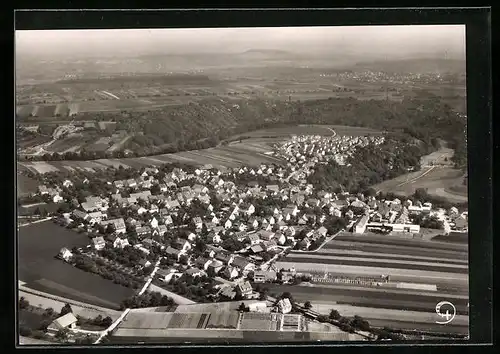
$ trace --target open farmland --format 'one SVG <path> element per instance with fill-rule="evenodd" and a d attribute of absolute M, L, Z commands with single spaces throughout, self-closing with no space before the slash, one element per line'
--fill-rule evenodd
<path fill-rule="evenodd" d="M 55 258 L 62 247 L 72 248 L 86 246 L 89 242 L 87 236 L 63 228 L 49 221 L 18 228 L 18 278 L 24 282 L 26 287 L 75 300 L 109 308 L 117 308 L 122 300 L 132 295 L 134 291 L 104 279 L 97 275 L 85 272 Z"/>
<path fill-rule="evenodd" d="M 337 236 L 317 252 L 307 252 L 293 251 L 284 259 L 276 264 L 277 268 L 289 269 L 294 267 L 297 272 L 312 272 L 319 275 L 321 279 L 300 285 L 266 285 L 273 294 L 289 291 L 297 302 L 311 301 L 315 310 L 328 315 L 330 309 L 335 308 L 343 315 L 350 316 L 352 311 L 344 314 L 342 310 L 354 306 L 360 313 L 355 313 L 369 320 L 372 325 L 393 327 L 396 322 L 398 328 L 427 330 L 439 332 L 441 328 L 428 318 L 436 315 L 434 309 L 438 302 L 447 299 L 455 305 L 459 316 L 456 322 L 449 326 L 449 333 L 468 333 L 468 244 L 463 242 L 445 242 L 442 238 L 424 239 L 402 238 L 395 235 L 380 235 L 370 234 L 356 235 L 345 233 Z M 330 277 L 367 277 L 378 278 L 383 275 L 390 275 L 390 281 L 375 287 L 368 284 L 357 285 L 337 283 L 327 278 L 323 279 L 321 274 L 326 274 Z M 416 311 L 419 315 L 411 317 L 407 311 Z"/>
<path fill-rule="evenodd" d="M 245 165 L 257 166 L 263 163 L 282 163 L 282 160 L 263 154 L 272 150 L 269 144 L 276 141 L 267 139 L 252 139 L 240 142 L 236 142 L 223 146 L 201 150 L 188 151 L 171 154 L 166 154 L 144 157 L 116 159 L 102 159 L 90 161 L 59 161 L 37 162 L 18 162 L 19 168 L 26 168 L 37 173 L 44 173 L 52 171 L 77 169 L 90 171 L 97 169 L 104 169 L 121 165 L 125 168 L 131 167 L 136 168 L 179 162 L 197 166 L 208 164 L 215 166 L 228 167 L 237 167 Z"/>
<path fill-rule="evenodd" d="M 17 196 L 21 196 L 26 195 L 32 193 L 36 193 L 38 189 L 38 181 L 19 173 L 17 173 Z"/>
<path fill-rule="evenodd" d="M 462 203 L 467 201 L 467 195 L 464 190 L 457 192 L 451 188 L 462 185 L 463 181 L 463 172 L 459 170 L 447 167 L 438 167 L 432 166 L 423 169 L 420 171 L 400 176 L 394 179 L 383 182 L 372 187 L 378 191 L 398 193 L 406 195 L 410 195 L 414 193 L 417 188 L 425 188 L 429 194 L 444 198 L 452 202 Z"/>

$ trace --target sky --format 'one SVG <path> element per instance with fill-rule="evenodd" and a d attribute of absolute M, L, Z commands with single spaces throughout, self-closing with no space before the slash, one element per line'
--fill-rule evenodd
<path fill-rule="evenodd" d="M 411 26 L 363 26 L 244 28 L 180 29 L 150 29 L 90 30 L 54 30 L 16 31 L 16 53 L 21 54 L 29 54 L 40 57 L 74 55 L 100 57 L 154 54 L 206 52 L 241 52 L 251 49 L 278 49 L 294 52 L 321 53 L 331 53 L 350 52 L 361 56 L 371 54 L 384 55 L 390 58 L 394 56 L 422 56 L 447 55 L 454 58 L 465 58 L 465 25 L 455 25 Z"/>

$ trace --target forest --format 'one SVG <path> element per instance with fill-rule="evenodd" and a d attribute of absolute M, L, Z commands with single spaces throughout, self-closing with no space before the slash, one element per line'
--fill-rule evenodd
<path fill-rule="evenodd" d="M 213 147 L 235 135 L 255 130 L 297 124 L 324 124 L 358 126 L 396 133 L 402 133 L 419 140 L 425 145 L 434 146 L 437 139 L 441 139 L 447 142 L 450 148 L 455 149 L 454 161 L 459 169 L 466 166 L 466 120 L 456 112 L 438 96 L 430 92 L 422 90 L 416 91 L 414 97 L 406 97 L 400 102 L 385 100 L 358 100 L 354 98 L 333 98 L 318 100 L 285 102 L 276 100 L 254 99 L 229 102 L 211 99 L 207 99 L 181 106 L 171 106 L 145 112 L 134 111 L 115 113 L 95 113 L 99 120 L 115 121 L 118 129 L 124 129 L 135 136 L 127 142 L 124 148 L 133 152 L 129 156 L 143 156 Z M 46 160 L 88 160 L 109 157 L 120 158 L 125 157 L 124 151 L 106 152 L 85 151 L 78 154 L 73 153 L 46 155 L 28 158 Z"/>
<path fill-rule="evenodd" d="M 347 164 L 343 166 L 334 161 L 330 161 L 327 165 L 320 165 L 316 167 L 314 173 L 309 176 L 308 182 L 316 186 L 316 188 L 338 192 L 343 192 L 358 193 L 367 190 L 370 186 L 406 173 L 410 170 L 420 170 L 420 157 L 429 152 L 429 145 L 412 143 L 403 137 L 388 136 L 382 145 L 369 145 L 365 147 L 359 148 L 347 159 Z"/>

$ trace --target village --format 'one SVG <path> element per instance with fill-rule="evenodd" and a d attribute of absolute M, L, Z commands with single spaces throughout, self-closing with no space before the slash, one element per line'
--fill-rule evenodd
<path fill-rule="evenodd" d="M 436 229 L 443 234 L 467 231 L 467 211 L 434 209 L 429 202 L 417 200 L 381 199 L 380 195 L 337 193 L 315 189 L 307 180 L 315 165 L 334 158 L 340 165 L 356 147 L 382 143 L 385 137 L 345 137 L 296 136 L 275 148 L 275 154 L 288 161 L 286 166 L 264 165 L 231 169 L 223 171 L 212 166 L 173 168 L 167 173 L 160 167 L 145 168 L 132 172 L 132 178 L 105 182 L 111 192 L 107 195 L 90 195 L 73 210 L 59 214 L 54 220 L 63 226 L 88 233 L 91 243 L 85 248 L 66 247 L 58 255 L 61 259 L 87 271 L 104 265 L 116 268 L 129 279 L 119 279 L 124 286 L 133 286 L 155 269 L 154 285 L 199 301 L 221 301 L 265 298 L 263 291 L 259 292 L 250 284 L 272 282 L 297 284 L 312 275 L 276 268 L 275 262 L 286 258 L 289 252 L 318 250 L 340 233 L 362 234 L 366 232 L 381 233 L 419 234 L 421 226 Z M 67 178 L 61 185 L 39 186 L 39 194 L 50 198 L 55 203 L 63 201 L 61 190 L 74 188 L 73 182 Z M 197 295 L 185 290 L 184 283 L 193 283 L 194 277 L 201 286 Z M 86 177 L 83 184 L 95 183 Z M 105 279 L 112 277 L 100 272 Z"/>

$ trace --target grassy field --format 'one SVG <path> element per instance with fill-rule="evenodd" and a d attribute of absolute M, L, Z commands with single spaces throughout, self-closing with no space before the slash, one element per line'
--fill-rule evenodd
<path fill-rule="evenodd" d="M 37 192 L 39 183 L 35 180 L 19 173 L 17 173 L 17 196 L 21 196 L 26 195 L 30 193 L 35 193 Z"/>
<path fill-rule="evenodd" d="M 20 228 L 18 234 L 18 278 L 26 283 L 26 287 L 56 295 L 109 308 L 117 308 L 122 300 L 132 295 L 134 290 L 115 284 L 96 275 L 87 273 L 57 259 L 54 258 L 62 247 L 72 248 L 86 246 L 90 240 L 85 236 L 59 226 L 50 221 L 34 224 Z"/>
<path fill-rule="evenodd" d="M 283 161 L 274 157 L 263 154 L 273 149 L 268 145 L 276 140 L 254 139 L 240 142 L 235 142 L 226 146 L 222 146 L 201 150 L 188 151 L 171 154 L 167 154 L 135 158 L 113 159 L 105 159 L 90 161 L 61 161 L 39 162 L 19 162 L 17 167 L 30 170 L 37 173 L 44 173 L 52 171 L 65 170 L 82 170 L 93 171 L 121 165 L 125 168 L 138 168 L 169 163 L 179 162 L 197 166 L 208 164 L 218 167 L 238 167 L 244 165 L 257 166 L 263 163 L 282 163 Z"/>
<path fill-rule="evenodd" d="M 392 192 L 398 194 L 410 195 L 414 193 L 417 188 L 425 188 L 429 194 L 442 197 L 452 202 L 467 202 L 467 195 L 462 189 L 461 193 L 456 193 L 449 188 L 462 185 L 463 179 L 463 175 L 462 171 L 448 167 L 429 167 L 424 168 L 420 171 L 403 175 L 391 180 L 385 181 L 372 187 L 378 191 L 387 192 Z"/>

